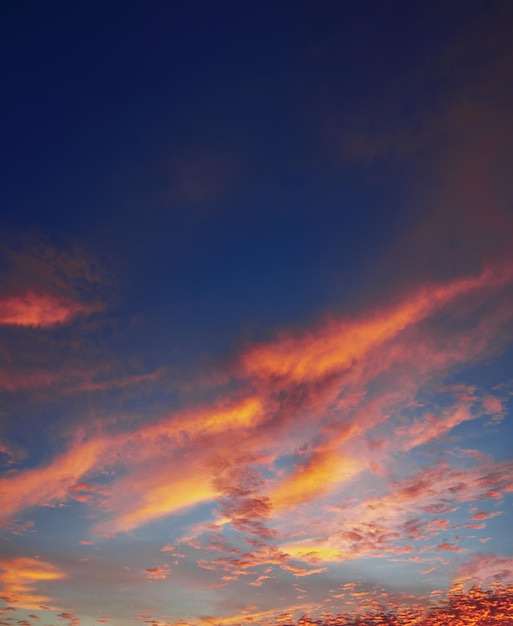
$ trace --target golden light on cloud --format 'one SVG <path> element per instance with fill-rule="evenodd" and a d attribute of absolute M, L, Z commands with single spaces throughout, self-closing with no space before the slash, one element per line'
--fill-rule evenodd
<path fill-rule="evenodd" d="M 207 471 L 200 466 L 194 470 L 188 469 L 186 474 L 179 462 L 172 466 L 162 467 L 155 467 L 154 472 L 138 477 L 132 477 L 118 482 L 115 488 L 124 495 L 119 498 L 114 498 L 112 504 L 115 508 L 113 518 L 99 524 L 98 531 L 110 533 L 128 531 L 163 517 L 198 505 L 213 500 L 218 494 Z"/>
<path fill-rule="evenodd" d="M 0 582 L 3 588 L 2 593 L 4 600 L 18 608 L 29 609 L 40 609 L 42 605 L 46 605 L 55 610 L 59 608 L 54 606 L 54 601 L 50 596 L 38 591 L 38 587 L 43 583 L 65 579 L 66 574 L 47 562 L 37 559 L 20 557 L 0 560 Z"/>
<path fill-rule="evenodd" d="M 350 479 L 360 471 L 360 465 L 353 459 L 336 449 L 321 449 L 312 455 L 305 464 L 301 465 L 276 486 L 269 496 L 276 508 L 293 507 L 310 501 L 328 492 L 333 486 Z"/>
<path fill-rule="evenodd" d="M 301 334 L 297 337 L 285 336 L 270 344 L 258 346 L 246 352 L 241 360 L 248 375 L 259 377 L 281 377 L 296 382 L 315 379 L 350 367 L 353 361 L 361 358 L 371 349 L 393 338 L 410 326 L 421 321 L 457 298 L 464 295 L 492 288 L 496 288 L 508 283 L 512 276 L 512 268 L 507 265 L 503 267 L 491 267 L 482 272 L 479 276 L 456 280 L 445 285 L 433 285 L 422 288 L 413 293 L 398 305 L 378 312 L 361 321 L 331 321 L 314 330 Z"/>
<path fill-rule="evenodd" d="M 101 455 L 105 450 L 108 442 L 99 438 L 84 442 L 79 440 L 71 446 L 67 452 L 55 458 L 46 466 L 22 470 L 14 473 L 8 477 L 0 478 L 0 518 L 5 515 L 5 519 L 26 508 L 38 505 L 48 505 L 67 498 L 69 488 L 98 463 Z"/>
<path fill-rule="evenodd" d="M 320 562 L 339 562 L 356 557 L 355 553 L 345 552 L 339 547 L 332 545 L 327 541 L 315 540 L 307 540 L 282 544 L 282 549 L 291 557 L 312 564 L 317 564 Z"/>

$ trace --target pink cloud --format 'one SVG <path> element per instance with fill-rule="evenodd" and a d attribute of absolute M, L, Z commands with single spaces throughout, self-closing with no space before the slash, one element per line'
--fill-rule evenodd
<path fill-rule="evenodd" d="M 45 328 L 68 322 L 77 315 L 81 314 L 88 315 L 94 311 L 94 307 L 83 305 L 68 299 L 56 297 L 49 294 L 39 294 L 33 291 L 29 291 L 21 295 L 13 295 L 0 298 L 0 325 L 7 325 L 37 327 Z"/>
<path fill-rule="evenodd" d="M 166 414 L 153 422 L 133 427 L 112 420 L 109 431 L 79 438 L 47 465 L 5 475 L 0 485 L 5 497 L 5 519 L 28 507 L 60 503 L 70 497 L 93 509 L 98 519 L 94 531 L 103 534 L 131 531 L 157 519 L 210 502 L 219 529 L 228 526 L 254 542 L 246 552 L 229 544 L 222 534 L 205 539 L 204 529 L 190 535 L 188 546 L 203 551 L 198 560 L 199 568 L 262 584 L 260 567 L 283 567 L 296 576 L 310 576 L 321 572 L 327 563 L 364 557 L 399 558 L 420 553 L 422 543 L 451 530 L 447 517 L 416 523 L 420 511 L 437 515 L 455 510 L 461 503 L 490 498 L 511 488 L 511 468 L 479 458 L 467 460 L 457 468 L 446 461 L 428 466 L 400 479 L 392 480 L 396 456 L 428 442 L 440 440 L 460 424 L 484 416 L 499 407 L 491 395 L 469 387 L 443 389 L 444 407 L 424 406 L 417 396 L 425 384 L 444 375 L 452 366 L 488 353 L 490 332 L 476 333 L 475 328 L 492 328 L 500 312 L 502 323 L 509 322 L 513 313 L 503 306 L 471 323 L 446 333 L 431 325 L 431 316 L 442 311 L 453 319 L 471 319 L 488 293 L 500 293 L 511 277 L 507 271 L 489 269 L 473 277 L 421 288 L 390 307 L 347 321 L 333 321 L 296 336 L 289 335 L 260 346 L 249 346 L 232 370 L 240 386 L 228 395 L 221 389 L 217 398 L 209 403 Z M 444 554 L 461 550 L 451 537 L 437 545 Z M 298 361 L 280 360 L 284 346 L 291 349 Z"/>
<path fill-rule="evenodd" d="M 443 542 L 437 546 L 436 550 L 440 551 L 457 552 L 462 552 L 463 550 L 462 548 L 451 542 Z"/>
<path fill-rule="evenodd" d="M 160 551 L 163 552 L 172 552 L 175 550 L 175 546 L 169 544 L 163 547 L 162 547 Z"/>
<path fill-rule="evenodd" d="M 149 568 L 144 570 L 144 575 L 150 580 L 162 580 L 166 579 L 169 574 L 170 570 L 168 565 L 163 565 L 162 567 L 160 566 L 153 568 Z"/>
<path fill-rule="evenodd" d="M 494 582 L 503 582 L 505 583 L 513 581 L 513 558 L 505 556 L 498 556 L 494 554 L 477 554 L 458 568 L 455 577 L 455 582 L 484 584 Z"/>
<path fill-rule="evenodd" d="M 501 515 L 501 512 L 485 512 L 481 511 L 481 512 L 476 513 L 470 518 L 473 520 L 481 520 L 488 519 Z"/>

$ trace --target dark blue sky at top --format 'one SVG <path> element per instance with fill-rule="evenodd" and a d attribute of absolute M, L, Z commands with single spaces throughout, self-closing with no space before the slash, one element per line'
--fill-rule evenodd
<path fill-rule="evenodd" d="M 4 3 L 0 39 L 4 93 L 2 104 L 4 163 L 2 167 L 5 233 L 35 232 L 57 245 L 79 242 L 118 266 L 125 311 L 148 313 L 178 331 L 185 341 L 204 340 L 213 332 L 228 335 L 318 314 L 327 306 L 340 306 L 347 295 L 359 289 L 359 267 L 378 263 L 388 241 L 401 232 L 405 218 L 404 191 L 409 186 L 410 166 L 377 159 L 371 163 L 343 159 L 336 133 L 352 131 L 362 108 L 384 98 L 438 47 L 450 41 L 465 20 L 464 3 L 426 2 L 334 2 L 194 3 L 162 2 L 48 3 Z M 402 100 L 399 115 L 430 106 L 423 91 L 421 103 L 411 96 Z"/>

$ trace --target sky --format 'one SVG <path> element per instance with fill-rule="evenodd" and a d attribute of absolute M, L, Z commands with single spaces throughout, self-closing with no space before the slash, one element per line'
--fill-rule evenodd
<path fill-rule="evenodd" d="M 2 151 L 0 233 L 0 625 L 32 626 L 198 626 L 294 623 L 304 614 L 319 618 L 393 607 L 403 615 L 442 602 L 446 594 L 513 584 L 513 404 L 513 7 L 508 1 L 403 1 L 141 2 L 27 2 L 3 2 L 0 23 Z"/>

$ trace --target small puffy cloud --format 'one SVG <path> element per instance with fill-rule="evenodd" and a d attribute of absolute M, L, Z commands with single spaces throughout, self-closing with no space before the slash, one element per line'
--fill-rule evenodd
<path fill-rule="evenodd" d="M 169 574 L 170 570 L 168 565 L 164 564 L 163 566 L 158 566 L 154 568 L 148 568 L 143 571 L 144 575 L 150 580 L 162 580 L 166 579 Z"/>

